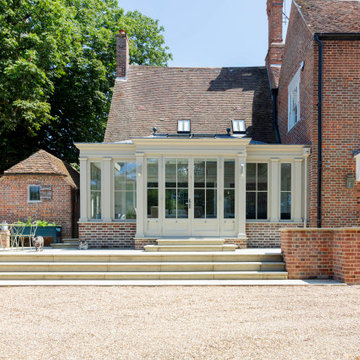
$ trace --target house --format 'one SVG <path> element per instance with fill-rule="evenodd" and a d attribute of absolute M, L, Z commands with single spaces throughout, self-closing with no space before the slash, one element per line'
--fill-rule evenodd
<path fill-rule="evenodd" d="M 77 237 L 78 202 L 79 173 L 69 165 L 58 158 L 43 150 L 40 150 L 29 157 L 5 171 L 3 176 L 0 179 L 0 222 L 6 222 L 10 224 L 19 221 L 25 221 L 30 217 L 34 220 L 42 220 L 55 223 L 62 226 L 62 236 L 68 238 Z"/>
<path fill-rule="evenodd" d="M 80 151 L 81 197 L 80 237 L 94 247 L 141 247 L 158 239 L 176 237 L 220 237 L 241 247 L 280 247 L 281 228 L 294 229 L 355 226 L 359 224 L 358 185 L 355 181 L 355 153 L 360 147 L 357 123 L 359 117 L 360 39 L 359 2 L 335 0 L 293 0 L 285 42 L 283 36 L 283 0 L 268 0 L 269 46 L 265 67 L 237 68 L 168 68 L 128 65 L 128 38 L 123 30 L 117 36 L 117 71 L 114 92 L 104 142 L 93 144 L 76 144 Z"/>

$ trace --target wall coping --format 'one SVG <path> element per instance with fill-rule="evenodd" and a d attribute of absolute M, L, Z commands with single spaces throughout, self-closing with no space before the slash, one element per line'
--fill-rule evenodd
<path fill-rule="evenodd" d="M 317 232 L 322 232 L 326 231 L 330 232 L 347 231 L 359 231 L 360 233 L 360 227 L 344 227 L 342 228 L 283 228 L 279 229 L 279 231 L 284 232 L 304 232 L 308 231 Z"/>

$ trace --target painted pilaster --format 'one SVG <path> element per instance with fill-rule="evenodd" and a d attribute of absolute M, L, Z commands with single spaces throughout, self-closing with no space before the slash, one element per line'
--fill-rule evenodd
<path fill-rule="evenodd" d="M 146 204 L 144 200 L 145 199 L 144 192 L 145 181 L 144 176 L 144 152 L 136 152 L 136 170 L 137 174 L 136 191 L 136 223 L 137 229 L 136 234 L 136 238 L 144 238 L 144 218 L 146 213 L 145 208 Z"/>
<path fill-rule="evenodd" d="M 238 153 L 237 156 L 235 168 L 236 172 L 235 176 L 236 184 L 238 185 L 236 189 L 236 197 L 237 201 L 236 208 L 237 212 L 236 216 L 238 220 L 238 239 L 247 239 L 246 232 L 246 150 L 243 151 Z"/>
<path fill-rule="evenodd" d="M 111 183 L 112 171 L 111 167 L 111 163 L 112 157 L 103 157 L 102 160 L 102 220 L 105 222 L 112 222 L 112 209 L 111 205 L 112 203 L 111 198 L 112 188 Z"/>
<path fill-rule="evenodd" d="M 88 188 L 89 190 L 89 184 L 88 186 L 90 179 L 89 180 L 88 162 L 88 158 L 86 157 L 81 157 L 79 158 L 80 164 L 80 217 L 79 222 L 87 222 L 88 220 L 88 198 L 89 194 Z"/>
<path fill-rule="evenodd" d="M 293 207 L 293 218 L 295 222 L 299 222 L 303 220 L 302 218 L 303 210 L 302 212 L 303 206 L 302 207 L 303 195 L 303 188 L 302 181 L 303 177 L 302 170 L 303 158 L 295 158 L 294 160 L 293 183 L 292 189 Z"/>
<path fill-rule="evenodd" d="M 270 195 L 269 200 L 270 198 L 270 215 L 269 217 L 271 222 L 278 222 L 280 219 L 280 158 L 270 158 L 270 188 L 269 186 Z"/>

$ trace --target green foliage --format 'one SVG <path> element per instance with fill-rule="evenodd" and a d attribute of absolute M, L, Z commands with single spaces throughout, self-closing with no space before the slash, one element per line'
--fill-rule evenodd
<path fill-rule="evenodd" d="M 164 30 L 158 22 L 135 11 L 126 13 L 120 8 L 116 0 L 0 0 L 0 149 L 1 155 L 0 172 L 28 156 L 41 147 L 70 162 L 76 162 L 78 154 L 72 142 L 93 142 L 102 141 L 110 105 L 115 76 L 116 60 L 115 34 L 122 28 L 127 31 L 130 41 L 130 63 L 164 66 L 171 57 L 162 34 Z"/>
<path fill-rule="evenodd" d="M 39 227 L 54 226 L 58 226 L 58 225 L 54 223 L 50 223 L 44 220 L 37 220 L 33 221 L 31 217 L 29 217 L 26 222 L 18 221 L 16 223 L 17 225 L 24 226 L 35 226 Z"/>

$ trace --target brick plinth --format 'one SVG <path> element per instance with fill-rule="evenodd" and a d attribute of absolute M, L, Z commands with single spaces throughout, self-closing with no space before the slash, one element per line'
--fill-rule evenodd
<path fill-rule="evenodd" d="M 79 223 L 79 240 L 83 241 L 87 241 L 90 248 L 135 248 L 135 242 L 134 238 L 136 233 L 136 222 L 113 222 L 109 223 L 99 222 L 88 222 L 86 223 Z"/>
<path fill-rule="evenodd" d="M 247 244 L 247 248 L 279 248 L 281 243 L 279 230 L 282 228 L 300 228 L 305 225 L 302 223 L 286 223 L 280 222 L 276 223 L 262 222 L 249 222 L 246 224 Z"/>
<path fill-rule="evenodd" d="M 234 239 L 225 239 L 225 244 L 233 244 L 237 245 L 237 248 L 240 249 L 246 249 L 247 247 L 247 240 L 245 239 L 238 239 L 232 238 Z"/>
<path fill-rule="evenodd" d="M 138 250 L 143 250 L 145 245 L 157 245 L 157 239 L 135 239 L 135 249 Z"/>
<path fill-rule="evenodd" d="M 351 284 L 360 284 L 360 228 L 351 228 L 325 229 L 309 228 L 307 229 L 283 229 L 280 231 L 281 235 L 281 246 L 288 273 L 289 279 L 333 278 Z"/>

